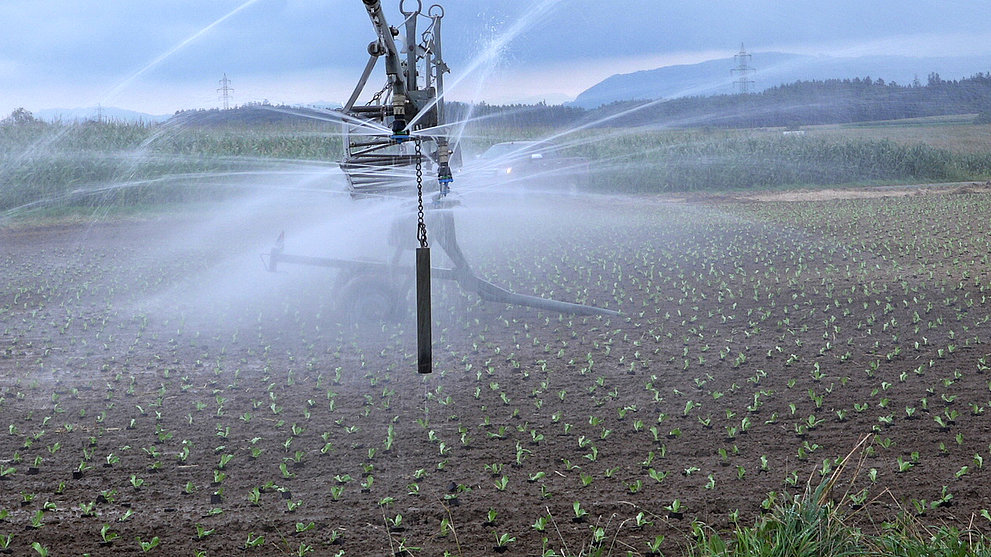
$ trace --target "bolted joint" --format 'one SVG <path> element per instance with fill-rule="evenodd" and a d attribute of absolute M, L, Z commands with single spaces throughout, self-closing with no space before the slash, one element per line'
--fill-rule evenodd
<path fill-rule="evenodd" d="M 369 43 L 367 47 L 367 51 L 369 55 L 376 57 L 383 56 L 386 52 L 385 47 L 377 40 Z"/>
<path fill-rule="evenodd" d="M 407 123 L 405 117 L 406 99 L 404 95 L 400 94 L 394 94 L 393 99 L 393 111 L 394 119 L 392 123 L 392 134 L 391 139 L 397 143 L 401 143 L 410 139 L 410 134 L 407 129 Z"/>

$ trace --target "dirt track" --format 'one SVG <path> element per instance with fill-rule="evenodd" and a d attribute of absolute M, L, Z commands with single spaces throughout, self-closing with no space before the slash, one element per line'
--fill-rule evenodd
<path fill-rule="evenodd" d="M 957 182 L 942 184 L 921 184 L 898 186 L 864 187 L 809 189 L 801 189 L 767 192 L 723 194 L 685 198 L 686 201 L 774 202 L 800 202 L 827 201 L 845 199 L 874 199 L 894 197 L 906 197 L 924 195 L 937 195 L 991 192 L 991 182 L 982 183 L 972 182 Z"/>

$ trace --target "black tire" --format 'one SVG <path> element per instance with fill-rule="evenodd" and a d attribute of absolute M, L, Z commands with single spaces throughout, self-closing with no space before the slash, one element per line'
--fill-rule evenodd
<path fill-rule="evenodd" d="M 343 321 L 348 324 L 353 325 L 371 324 L 375 325 L 387 322 L 397 322 L 404 314 L 404 304 L 395 288 L 387 281 L 378 276 L 369 274 L 361 274 L 350 279 L 337 293 L 337 309 Z"/>

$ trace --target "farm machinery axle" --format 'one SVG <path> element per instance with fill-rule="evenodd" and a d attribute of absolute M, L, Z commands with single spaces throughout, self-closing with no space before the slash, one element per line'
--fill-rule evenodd
<path fill-rule="evenodd" d="M 343 311 L 346 319 L 351 322 L 395 320 L 405 315 L 405 302 L 415 280 L 414 268 L 400 263 L 402 253 L 408 249 L 407 245 L 399 244 L 391 261 L 359 260 L 297 255 L 285 253 L 284 236 L 280 236 L 267 258 L 266 268 L 274 273 L 280 264 L 296 264 L 332 268 L 340 271 L 336 286 L 338 308 Z M 430 267 L 429 271 L 433 278 L 455 281 L 463 290 L 477 294 L 484 301 L 525 306 L 573 315 L 619 315 L 614 311 L 595 307 L 514 293 L 478 277 L 474 272 L 462 252 L 456 238 L 453 215 L 451 209 L 437 209 L 429 212 L 427 218 L 434 239 L 442 248 L 453 264 L 453 268 Z M 393 239 L 400 240 L 394 232 Z"/>

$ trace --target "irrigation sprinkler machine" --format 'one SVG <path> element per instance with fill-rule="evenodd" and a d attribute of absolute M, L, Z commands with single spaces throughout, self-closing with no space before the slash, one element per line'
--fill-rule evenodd
<path fill-rule="evenodd" d="M 459 203 L 450 196 L 453 182 L 452 164 L 456 162 L 444 116 L 444 74 L 450 71 L 443 59 L 441 32 L 444 8 L 435 3 L 424 12 L 421 0 L 400 2 L 403 32 L 387 23 L 380 0 L 362 0 L 377 37 L 367 47 L 369 59 L 350 97 L 340 111 L 344 132 L 344 157 L 340 164 L 353 198 L 416 198 L 415 212 L 404 211 L 393 224 L 387 240 L 394 251 L 390 261 L 369 261 L 286 254 L 284 233 L 266 256 L 266 268 L 274 272 L 282 262 L 338 269 L 335 297 L 337 306 L 349 321 L 397 320 L 405 316 L 406 302 L 413 294 L 416 306 L 418 373 L 432 372 L 431 305 L 431 278 L 456 281 L 464 291 L 473 292 L 486 301 L 524 306 L 575 315 L 617 315 L 613 310 L 513 293 L 476 276 L 457 242 L 454 212 Z M 364 104 L 356 104 L 380 59 L 384 61 L 386 83 Z M 453 268 L 431 267 L 428 236 L 445 252 Z M 403 259 L 403 253 L 415 249 L 415 265 L 411 268 Z M 425 29 L 418 35 L 418 24 L 425 23 Z"/>

